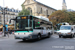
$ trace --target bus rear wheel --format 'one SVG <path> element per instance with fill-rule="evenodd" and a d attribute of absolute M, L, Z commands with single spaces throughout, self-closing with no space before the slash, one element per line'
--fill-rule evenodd
<path fill-rule="evenodd" d="M 50 38 L 51 36 L 49 32 L 47 37 Z"/>

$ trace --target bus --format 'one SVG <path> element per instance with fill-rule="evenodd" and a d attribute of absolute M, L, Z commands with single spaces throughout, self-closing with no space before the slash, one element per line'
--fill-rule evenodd
<path fill-rule="evenodd" d="M 56 24 L 57 30 L 60 30 L 61 25 L 69 25 L 69 23 L 65 22 L 61 23 Z"/>
<path fill-rule="evenodd" d="M 15 39 L 22 39 L 23 41 L 27 40 L 36 39 L 41 39 L 43 37 L 50 37 L 53 33 L 53 27 L 52 22 L 50 22 L 48 18 L 42 16 L 38 16 L 26 15 L 28 16 L 24 15 L 26 16 L 17 16 L 16 18 L 10 20 L 10 24 L 11 22 L 11 20 L 14 20 L 15 22 L 14 27 L 15 27 L 14 31 Z"/>

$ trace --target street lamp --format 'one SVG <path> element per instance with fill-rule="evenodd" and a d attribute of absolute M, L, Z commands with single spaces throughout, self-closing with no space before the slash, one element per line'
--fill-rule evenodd
<path fill-rule="evenodd" d="M 4 21 L 3 28 L 4 36 L 6 36 L 5 31 L 5 14 L 7 14 L 7 8 L 1 8 L 2 13 L 4 18 L 3 17 Z"/>
<path fill-rule="evenodd" d="M 4 21 L 3 28 L 4 36 L 6 36 L 5 31 L 5 14 L 7 14 L 7 8 L 4 7 L 5 5 L 4 0 L 3 0 L 3 8 L 1 8 L 3 16 Z"/>

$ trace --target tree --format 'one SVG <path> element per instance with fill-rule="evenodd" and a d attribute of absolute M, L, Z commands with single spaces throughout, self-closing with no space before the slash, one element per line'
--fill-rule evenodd
<path fill-rule="evenodd" d="M 23 15 L 30 15 L 30 12 L 26 9 L 22 10 L 21 12 L 19 12 L 18 16 Z"/>
<path fill-rule="evenodd" d="M 58 24 L 56 23 L 68 22 L 69 22 L 70 19 L 69 16 L 68 12 L 64 10 L 62 11 L 63 10 L 59 10 L 55 12 L 49 16 L 49 20 L 53 22 L 54 25 Z"/>
<path fill-rule="evenodd" d="M 26 9 L 25 8 L 25 7 L 22 3 L 21 7 L 22 5 L 22 10 Z"/>
<path fill-rule="evenodd" d="M 25 8 L 23 4 L 20 6 L 22 6 L 22 10 L 23 11 L 19 12 L 18 16 L 23 15 L 30 15 L 30 12 L 26 9 Z"/>
<path fill-rule="evenodd" d="M 65 10 L 59 10 L 55 12 L 49 16 L 49 20 L 53 22 L 54 25 L 59 24 L 57 23 L 67 22 L 71 24 L 74 24 L 75 22 L 75 12 L 69 12 Z"/>

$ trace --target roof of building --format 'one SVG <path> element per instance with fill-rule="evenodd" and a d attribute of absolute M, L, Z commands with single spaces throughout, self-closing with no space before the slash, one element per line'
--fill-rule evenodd
<path fill-rule="evenodd" d="M 33 0 L 33 1 L 45 6 L 52 9 L 57 11 L 57 10 L 51 7 L 39 2 L 35 0 Z M 24 1 L 23 5 L 25 3 Z M 27 0 L 25 0 L 25 1 L 26 1 Z"/>
<path fill-rule="evenodd" d="M 40 4 L 50 8 L 54 10 L 57 10 L 53 8 L 44 4 L 39 2 L 35 0 L 34 1 Z"/>
<path fill-rule="evenodd" d="M 4 8 L 7 8 L 7 11 L 19 13 L 17 12 L 20 12 L 20 10 L 16 10 L 11 8 L 12 9 L 5 7 Z M 3 8 L 3 7 L 0 6 L 0 10 L 4 9 Z"/>

